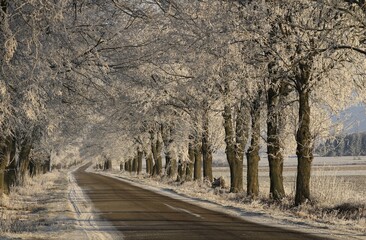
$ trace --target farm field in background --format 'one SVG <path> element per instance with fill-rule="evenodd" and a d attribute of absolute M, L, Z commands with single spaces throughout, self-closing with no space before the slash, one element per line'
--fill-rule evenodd
<path fill-rule="evenodd" d="M 366 202 L 366 188 L 365 184 L 366 180 L 366 157 L 315 157 L 313 163 L 311 182 L 311 185 L 313 197 L 323 205 L 333 206 L 338 204 L 349 203 L 356 204 L 360 203 L 361 204 Z M 286 158 L 284 164 L 284 172 L 283 172 L 286 194 L 293 195 L 295 190 L 296 178 L 296 174 L 297 158 Z M 270 186 L 269 179 L 269 174 L 268 161 L 266 157 L 263 157 L 260 162 L 259 166 L 259 182 L 261 195 L 264 196 L 268 195 Z M 223 176 L 228 185 L 230 181 L 229 166 L 213 167 L 213 173 L 214 177 Z M 246 164 L 245 162 L 243 171 L 244 175 L 244 187 L 246 184 Z M 219 160 L 215 162 L 223 165 L 224 161 L 219 158 L 215 158 Z"/>

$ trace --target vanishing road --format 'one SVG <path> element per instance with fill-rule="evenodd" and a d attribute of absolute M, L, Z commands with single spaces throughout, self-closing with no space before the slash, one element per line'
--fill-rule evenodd
<path fill-rule="evenodd" d="M 77 182 L 84 192 L 90 199 L 94 206 L 97 214 L 101 219 L 109 221 L 123 235 L 125 240 L 151 240 L 155 239 L 170 240 L 214 240 L 218 239 L 222 240 L 251 239 L 249 240 L 274 239 L 292 239 L 290 240 L 303 239 L 313 240 L 326 239 L 305 234 L 277 228 L 270 227 L 245 221 L 225 214 L 209 210 L 150 191 L 140 188 L 119 180 L 93 173 L 85 172 L 87 165 L 78 169 L 74 175 Z"/>

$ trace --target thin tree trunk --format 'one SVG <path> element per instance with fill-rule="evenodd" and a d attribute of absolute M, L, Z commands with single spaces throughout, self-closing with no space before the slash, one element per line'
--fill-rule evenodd
<path fill-rule="evenodd" d="M 124 169 L 124 165 L 121 161 L 120 166 L 120 171 L 123 171 Z"/>
<path fill-rule="evenodd" d="M 140 174 L 142 171 L 142 167 L 143 155 L 143 151 L 139 149 L 137 151 L 137 174 Z"/>
<path fill-rule="evenodd" d="M 203 166 L 203 173 L 204 179 L 206 179 L 211 182 L 212 182 L 213 178 L 212 169 L 212 149 L 211 144 L 209 140 L 209 120 L 208 111 L 205 111 L 203 115 L 203 125 L 202 144 Z"/>
<path fill-rule="evenodd" d="M 186 181 L 192 181 L 193 177 L 194 164 L 195 160 L 194 145 L 192 138 L 194 137 L 190 136 L 190 141 L 188 147 L 188 152 L 189 162 L 187 163 L 186 170 Z"/>
<path fill-rule="evenodd" d="M 309 91 L 303 86 L 299 92 L 299 126 L 297 132 L 296 138 L 297 142 L 297 149 L 296 153 L 298 158 L 297 179 L 296 184 L 295 205 L 299 205 L 306 202 L 306 201 L 310 200 L 310 186 L 311 166 L 313 158 L 313 147 L 311 134 L 310 129 L 310 114 L 311 108 L 309 102 Z"/>
<path fill-rule="evenodd" d="M 256 198 L 258 196 L 259 192 L 258 168 L 260 158 L 259 154 L 260 146 L 260 106 L 261 94 L 259 91 L 257 98 L 253 102 L 251 108 L 252 129 L 251 144 L 247 152 L 247 195 L 252 198 Z"/>

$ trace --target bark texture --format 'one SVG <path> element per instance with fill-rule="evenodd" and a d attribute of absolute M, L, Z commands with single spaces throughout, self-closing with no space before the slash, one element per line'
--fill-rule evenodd
<path fill-rule="evenodd" d="M 192 181 L 193 177 L 193 173 L 194 167 L 195 158 L 194 147 L 193 136 L 190 136 L 190 141 L 188 145 L 188 152 L 189 162 L 187 163 L 186 170 L 186 175 L 185 180 L 188 181 Z"/>
<path fill-rule="evenodd" d="M 153 158 L 152 153 L 148 153 L 150 154 L 145 154 L 146 156 L 146 173 L 150 175 L 153 175 Z"/>
<path fill-rule="evenodd" d="M 202 140 L 198 133 L 196 136 L 194 146 L 194 180 L 197 181 L 201 181 L 202 179 Z"/>
<path fill-rule="evenodd" d="M 203 175 L 204 179 L 210 181 L 211 183 L 213 179 L 212 168 L 212 161 L 213 157 L 212 154 L 212 148 L 211 143 L 209 137 L 210 136 L 209 129 L 209 120 L 208 111 L 206 110 L 203 115 L 203 127 L 202 142 L 202 146 L 203 166 Z"/>
<path fill-rule="evenodd" d="M 158 132 L 151 131 L 150 134 L 151 142 L 151 146 L 154 162 L 153 171 L 153 175 L 161 175 L 162 171 L 162 159 L 161 155 L 162 147 L 162 142 L 160 139 L 160 131 Z"/>
<path fill-rule="evenodd" d="M 137 151 L 137 174 L 140 174 L 142 171 L 142 167 L 143 155 L 143 151 L 139 149 Z"/>
<path fill-rule="evenodd" d="M 257 97 L 252 103 L 250 112 L 251 114 L 251 142 L 247 152 L 247 195 L 252 198 L 256 198 L 258 196 L 259 192 L 258 165 L 259 165 L 260 158 L 259 154 L 260 146 L 260 109 L 261 93 L 260 91 Z"/>
<path fill-rule="evenodd" d="M 299 205 L 306 202 L 306 201 L 310 200 L 310 186 L 311 166 L 313 158 L 313 147 L 312 138 L 310 130 L 310 113 L 311 109 L 309 101 L 310 93 L 309 86 L 310 72 L 311 68 L 308 63 L 299 63 L 299 73 L 296 78 L 298 84 L 297 89 L 299 97 L 299 125 L 296 136 L 297 146 L 296 152 L 298 160 L 297 177 L 296 186 L 295 201 L 295 205 Z"/>
<path fill-rule="evenodd" d="M 226 151 L 227 159 L 229 164 L 230 170 L 230 181 L 231 179 L 230 191 L 235 193 L 243 191 L 243 161 L 245 146 L 247 141 L 248 135 L 248 114 L 245 102 L 246 101 L 242 100 L 235 110 L 236 115 L 234 120 L 232 112 L 232 108 L 229 104 L 224 107 L 224 113 L 223 113 L 225 133 Z"/>
<path fill-rule="evenodd" d="M 267 149 L 269 165 L 270 183 L 270 197 L 276 200 L 281 200 L 285 196 L 285 192 L 283 184 L 283 163 L 284 159 L 282 154 L 281 137 L 280 133 L 281 131 L 281 125 L 280 120 L 282 112 L 281 99 L 282 92 L 281 91 L 281 80 L 272 79 L 269 88 L 267 92 Z M 273 70 L 273 66 L 269 66 L 270 71 L 274 76 Z"/>

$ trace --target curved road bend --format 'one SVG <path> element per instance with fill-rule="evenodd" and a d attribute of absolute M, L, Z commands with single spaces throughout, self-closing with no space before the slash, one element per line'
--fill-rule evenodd
<path fill-rule="evenodd" d="M 278 228 L 270 227 L 245 221 L 238 218 L 202 208 L 197 206 L 149 191 L 118 180 L 97 174 L 85 172 L 89 164 L 78 169 L 74 174 L 77 182 L 84 192 L 90 199 L 94 206 L 96 213 L 103 221 L 107 220 L 115 226 L 127 240 L 151 240 L 156 239 L 181 240 L 213 240 L 217 239 L 224 240 L 248 239 L 252 240 L 271 239 L 287 239 L 291 240 L 302 239 L 314 240 L 325 239 L 311 235 Z"/>

